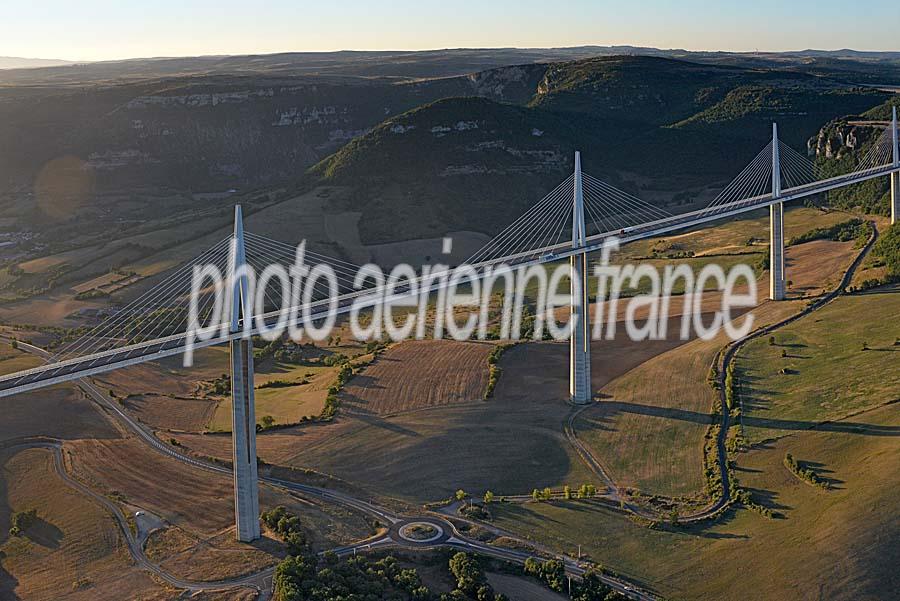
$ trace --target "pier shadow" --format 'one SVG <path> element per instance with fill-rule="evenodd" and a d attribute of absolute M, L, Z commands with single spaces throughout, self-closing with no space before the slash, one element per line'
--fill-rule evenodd
<path fill-rule="evenodd" d="M 800 420 L 755 417 L 744 415 L 742 420 L 745 427 L 750 427 L 789 431 L 813 430 L 870 436 L 900 437 L 900 426 L 876 424 L 848 421 L 832 421 L 820 422 Z M 599 403 L 604 407 L 605 419 L 611 419 L 618 413 L 629 413 L 688 422 L 704 425 L 711 423 L 711 414 L 675 408 L 667 408 L 650 405 L 619 401 L 607 401 Z"/>

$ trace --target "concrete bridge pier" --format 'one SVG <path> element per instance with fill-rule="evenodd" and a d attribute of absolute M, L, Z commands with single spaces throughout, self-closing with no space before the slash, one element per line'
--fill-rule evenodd
<path fill-rule="evenodd" d="M 770 206 L 770 292 L 769 296 L 771 300 L 783 300 L 785 296 L 784 253 L 783 214 L 783 203 L 779 202 Z"/>
<path fill-rule="evenodd" d="M 570 317 L 572 328 L 570 336 L 570 399 L 573 403 L 582 404 L 588 403 L 592 400 L 590 368 L 590 326 L 588 296 L 588 276 L 587 253 L 570 256 L 571 313 Z M 576 248 L 585 244 L 586 232 L 584 214 L 582 178 L 580 152 L 575 152 L 575 161 L 572 247 Z"/>
<path fill-rule="evenodd" d="M 783 226 L 784 210 L 782 201 L 770 205 L 770 284 L 769 299 L 778 301 L 785 299 L 784 231 Z M 773 124 L 772 161 L 772 195 L 773 199 L 781 198 L 781 181 L 779 143 L 777 131 L 777 124 Z"/>
<path fill-rule="evenodd" d="M 250 542 L 260 538 L 255 406 L 254 399 L 254 368 L 252 339 L 243 337 L 230 341 L 231 382 L 232 388 L 232 429 L 236 538 L 243 542 Z M 241 207 L 235 206 L 235 228 L 230 265 L 232 276 L 231 285 L 231 315 L 230 332 L 235 333 L 240 332 L 243 325 L 242 321 L 251 319 L 251 302 L 248 277 L 236 273 L 245 263 L 245 255 Z"/>
<path fill-rule="evenodd" d="M 890 174 L 891 206 L 891 224 L 896 224 L 900 218 L 900 172 L 895 171 Z M 892 107 L 892 152 L 893 166 L 900 170 L 900 140 L 898 140 L 898 131 L 897 106 Z"/>

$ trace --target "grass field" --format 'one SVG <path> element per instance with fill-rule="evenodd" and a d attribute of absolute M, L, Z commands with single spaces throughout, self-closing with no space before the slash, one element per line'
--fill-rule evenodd
<path fill-rule="evenodd" d="M 723 332 L 710 341 L 697 339 L 651 358 L 600 390 L 601 401 L 580 415 L 575 424 L 579 437 L 590 446 L 618 485 L 640 489 L 643 493 L 690 497 L 704 489 L 702 449 L 705 433 L 711 421 L 711 412 L 718 395 L 706 382 L 710 366 L 719 349 L 727 343 L 727 336 Z M 774 321 L 801 309 L 796 303 L 764 303 L 753 312 L 757 324 Z"/>
<path fill-rule="evenodd" d="M 900 405 L 893 404 L 850 419 L 856 426 L 839 431 L 832 430 L 796 432 L 776 442 L 738 456 L 737 475 L 740 485 L 751 491 L 755 500 L 784 514 L 783 519 L 769 519 L 748 510 L 731 512 L 713 526 L 654 530 L 637 524 L 617 512 L 584 503 L 531 503 L 524 505 L 499 504 L 492 508 L 495 524 L 573 554 L 578 543 L 594 560 L 641 582 L 667 598 L 693 598 L 731 600 L 830 599 L 839 600 L 890 599 L 900 584 L 895 567 L 900 556 L 900 526 L 897 521 L 896 488 L 900 481 L 895 465 L 900 448 Z M 782 464 L 786 451 L 801 460 L 814 462 L 823 474 L 837 481 L 835 490 L 826 491 L 797 480 Z"/>
<path fill-rule="evenodd" d="M 145 573 L 133 567 L 122 536 L 111 516 L 100 506 L 67 486 L 56 474 L 51 452 L 41 449 L 29 449 L 13 454 L 7 450 L 0 455 L 2 466 L 0 485 L 0 551 L 0 596 L 4 599 L 83 599 L 122 598 L 137 599 L 171 599 L 174 592 L 158 584 Z M 20 537 L 8 537 L 11 512 L 36 509 L 39 520 Z"/>
<path fill-rule="evenodd" d="M 826 307 L 778 331 L 772 346 L 766 337 L 749 343 L 738 355 L 737 362 L 740 378 L 745 436 L 752 442 L 782 436 L 791 431 L 808 428 L 818 422 L 837 419 L 861 410 L 900 399 L 900 371 L 897 367 L 900 354 L 900 324 L 889 316 L 900 315 L 900 287 L 891 289 L 841 297 Z"/>
<path fill-rule="evenodd" d="M 517 601 L 565 601 L 567 597 L 553 591 L 548 588 L 543 584 L 532 579 L 505 574 L 488 572 L 486 575 L 488 582 L 497 593 L 501 593 Z"/>
<path fill-rule="evenodd" d="M 702 447 L 717 394 L 705 381 L 715 355 L 728 341 L 723 332 L 711 341 L 695 340 L 653 358 L 600 390 L 603 400 L 596 406 L 582 413 L 575 425 L 581 439 L 591 447 L 612 478 L 619 484 L 646 493 L 673 496 L 695 496 L 704 490 Z M 788 248 L 786 255 L 787 277 L 792 280 L 791 297 L 815 295 L 834 286 L 857 252 L 852 244 L 818 240 Z M 755 228 L 767 226 L 767 220 L 746 220 L 724 224 L 710 230 L 685 234 L 685 249 L 715 248 L 734 253 L 743 248 L 741 240 L 755 236 Z M 793 224 L 788 235 L 797 235 L 815 227 L 844 220 L 848 215 L 802 208 L 791 210 L 785 221 Z M 778 303 L 765 302 L 753 310 L 756 327 L 777 321 L 802 309 L 801 301 Z M 765 276 L 758 281 L 759 299 L 765 298 L 768 288 Z M 704 309 L 713 310 L 721 295 L 711 294 L 708 304 L 704 296 Z M 680 312 L 681 303 L 674 303 L 673 314 Z"/>
<path fill-rule="evenodd" d="M 334 383 L 339 367 L 291 365 L 267 362 L 262 364 L 255 375 L 256 387 L 254 394 L 257 422 L 259 423 L 263 416 L 271 416 L 276 424 L 296 423 L 306 416 L 315 416 L 320 414 L 323 408 L 329 387 Z M 232 406 L 230 395 L 218 401 L 214 414 L 208 425 L 209 430 L 215 432 L 231 432 Z M 264 387 L 265 383 L 277 380 L 295 383 L 293 385 L 277 387 Z"/>

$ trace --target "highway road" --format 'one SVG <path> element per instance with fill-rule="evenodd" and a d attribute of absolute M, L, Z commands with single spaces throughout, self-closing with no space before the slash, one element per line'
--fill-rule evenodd
<path fill-rule="evenodd" d="M 349 507 L 375 518 L 389 527 L 385 534 L 331 550 L 341 555 L 354 554 L 387 547 L 418 548 L 432 548 L 446 546 L 520 563 L 536 555 L 521 551 L 492 546 L 469 538 L 460 533 L 452 523 L 441 515 L 400 516 L 370 502 L 345 493 L 271 477 L 260 477 L 260 481 L 286 491 L 307 495 Z M 131 554 L 139 566 L 154 573 L 174 586 L 192 591 L 242 587 L 254 589 L 260 593 L 259 600 L 266 600 L 271 593 L 273 568 L 238 578 L 214 582 L 197 582 L 180 579 L 166 572 L 146 557 L 140 544 L 136 542 L 121 510 L 107 499 L 95 493 L 66 474 L 64 480 L 91 498 L 102 499 L 102 503 L 113 515 L 123 531 Z M 81 378 L 76 383 L 95 403 L 108 410 L 117 421 L 156 451 L 195 468 L 232 476 L 232 470 L 224 466 L 190 457 L 163 443 L 149 429 L 129 415 L 118 403 L 111 399 L 87 378 Z M 397 535 L 404 523 L 436 521 L 444 531 L 451 534 L 448 538 L 428 543 L 416 543 Z M 545 555 L 562 559 L 568 575 L 579 578 L 589 569 L 574 559 L 556 553 L 504 531 L 503 536 L 536 549 Z M 610 587 L 633 599 L 644 601 L 655 601 L 656 596 L 622 579 L 601 574 L 600 579 Z M 23 341 L 18 341 L 19 349 L 36 355 L 48 362 L 53 356 L 44 349 Z M 43 443 L 54 448 L 58 457 L 60 442 Z M 63 465 L 57 462 L 58 471 Z"/>

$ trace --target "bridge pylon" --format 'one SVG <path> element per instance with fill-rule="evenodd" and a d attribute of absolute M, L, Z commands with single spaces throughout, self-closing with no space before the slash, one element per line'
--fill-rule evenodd
<path fill-rule="evenodd" d="M 897 106 L 892 107 L 892 108 L 892 165 L 896 170 L 890 174 L 891 206 L 891 224 L 896 224 L 900 219 L 900 170 L 900 142 L 898 132 Z"/>
<path fill-rule="evenodd" d="M 260 537 L 254 389 L 253 339 L 243 336 L 230 341 L 231 384 L 232 392 L 232 429 L 236 538 L 243 542 L 252 542 Z M 241 206 L 237 205 L 235 209 L 235 222 L 230 261 L 230 317 L 229 332 L 238 334 L 252 315 L 251 306 L 252 301 L 248 276 L 242 269 L 246 264 Z"/>
<path fill-rule="evenodd" d="M 570 398 L 573 403 L 584 404 L 591 402 L 590 343 L 590 326 L 588 296 L 588 277 L 587 252 L 570 256 L 571 323 L 570 346 Z M 585 246 L 586 236 L 583 199 L 583 189 L 580 154 L 576 150 L 575 161 L 573 207 L 572 248 Z"/>
<path fill-rule="evenodd" d="M 783 228 L 784 210 L 782 201 L 770 205 L 770 289 L 769 296 L 771 300 L 779 301 L 785 299 L 784 233 Z M 777 124 L 773 123 L 772 137 L 772 198 L 778 200 L 781 196 L 781 175 L 779 145 L 777 129 Z"/>

